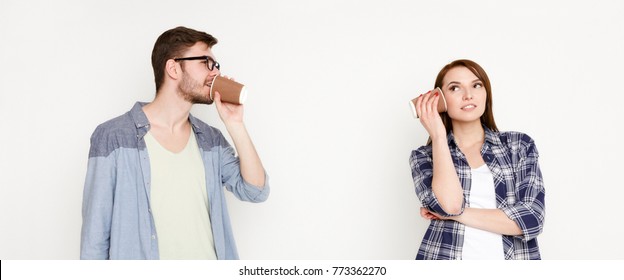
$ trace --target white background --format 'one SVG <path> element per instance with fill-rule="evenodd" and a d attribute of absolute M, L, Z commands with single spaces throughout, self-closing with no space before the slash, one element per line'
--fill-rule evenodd
<path fill-rule="evenodd" d="M 246 84 L 251 91 L 245 107 L 246 123 L 271 179 L 271 197 L 262 204 L 243 203 L 228 194 L 228 203 L 241 258 L 263 260 L 414 259 L 428 222 L 418 216 L 419 203 L 414 192 L 408 159 L 410 151 L 425 143 L 428 134 L 412 116 L 407 101 L 431 88 L 438 71 L 451 60 L 469 58 L 484 66 L 492 81 L 495 116 L 499 129 L 526 132 L 536 140 L 546 187 L 547 217 L 544 232 L 539 238 L 543 259 L 622 259 L 624 228 L 620 216 L 624 194 L 622 180 L 622 83 L 624 59 L 624 2 L 620 1 L 423 1 L 44 1 L 0 0 L 0 259 L 76 259 L 79 255 L 82 190 L 85 176 L 90 135 L 98 124 L 128 111 L 136 100 L 151 101 L 155 93 L 150 58 L 154 41 L 165 30 L 182 25 L 210 33 L 221 41 L 212 49 L 225 73 Z M 192 113 L 225 132 L 213 106 L 196 106 Z"/>

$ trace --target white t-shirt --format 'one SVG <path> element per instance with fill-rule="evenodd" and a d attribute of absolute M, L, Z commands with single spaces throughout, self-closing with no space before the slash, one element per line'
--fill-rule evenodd
<path fill-rule="evenodd" d="M 152 183 L 150 198 L 151 209 L 154 219 L 158 241 L 160 259 L 217 259 L 214 244 L 209 213 L 209 206 L 206 188 L 205 173 L 204 166 L 196 139 L 195 134 L 191 132 L 187 145 L 180 153 L 174 153 L 161 146 L 151 133 L 147 133 L 144 138 L 146 143 L 149 157 Z"/>
<path fill-rule="evenodd" d="M 466 226 L 465 227 L 463 248 L 462 251 L 462 259 L 467 260 L 504 260 L 504 252 L 502 235 Z M 472 177 L 469 201 L 469 206 L 472 208 L 496 209 L 496 203 L 495 188 L 492 175 L 486 164 L 476 169 L 471 169 Z"/>

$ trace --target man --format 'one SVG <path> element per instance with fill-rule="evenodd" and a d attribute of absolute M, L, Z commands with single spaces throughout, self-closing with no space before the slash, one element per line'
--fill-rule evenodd
<path fill-rule="evenodd" d="M 266 200 L 269 194 L 267 175 L 243 123 L 243 106 L 221 102 L 219 93 L 215 91 L 214 100 L 218 113 L 233 141 L 239 156 L 218 130 L 189 114 L 194 103 L 211 104 L 212 100 L 208 97 L 212 80 L 221 73 L 211 50 L 218 40 L 206 33 L 178 26 L 163 33 L 156 41 L 152 54 L 152 62 L 156 85 L 156 98 L 149 104 L 137 102 L 129 112 L 99 125 L 92 135 L 83 200 L 83 223 L 81 237 L 81 259 L 238 259 L 222 186 L 244 201 L 259 202 Z"/>

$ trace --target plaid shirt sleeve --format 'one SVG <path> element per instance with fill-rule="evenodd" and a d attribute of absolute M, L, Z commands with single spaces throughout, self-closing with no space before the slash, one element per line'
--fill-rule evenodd
<path fill-rule="evenodd" d="M 545 215 L 545 203 L 544 205 L 545 193 L 544 184 L 538 161 L 539 154 L 533 140 L 527 135 L 521 135 L 517 164 L 515 168 L 516 183 L 515 192 L 516 202 L 501 208 L 508 217 L 516 222 L 521 229 L 523 233 L 521 237 L 522 241 L 528 241 L 536 237 L 542 232 Z"/>
<path fill-rule="evenodd" d="M 432 211 L 446 217 L 461 215 L 465 208 L 465 199 L 458 214 L 450 214 L 444 211 L 432 190 L 433 166 L 431 146 L 421 146 L 421 147 L 413 151 L 410 157 L 410 165 L 416 193 L 422 205 Z"/>

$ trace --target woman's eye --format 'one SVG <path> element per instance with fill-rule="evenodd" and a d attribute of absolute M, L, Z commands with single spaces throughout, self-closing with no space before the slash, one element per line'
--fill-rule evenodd
<path fill-rule="evenodd" d="M 478 83 L 474 85 L 474 88 L 480 88 L 484 86 L 480 83 Z"/>
<path fill-rule="evenodd" d="M 451 86 L 449 89 L 452 91 L 456 91 L 460 88 L 457 86 Z"/>

